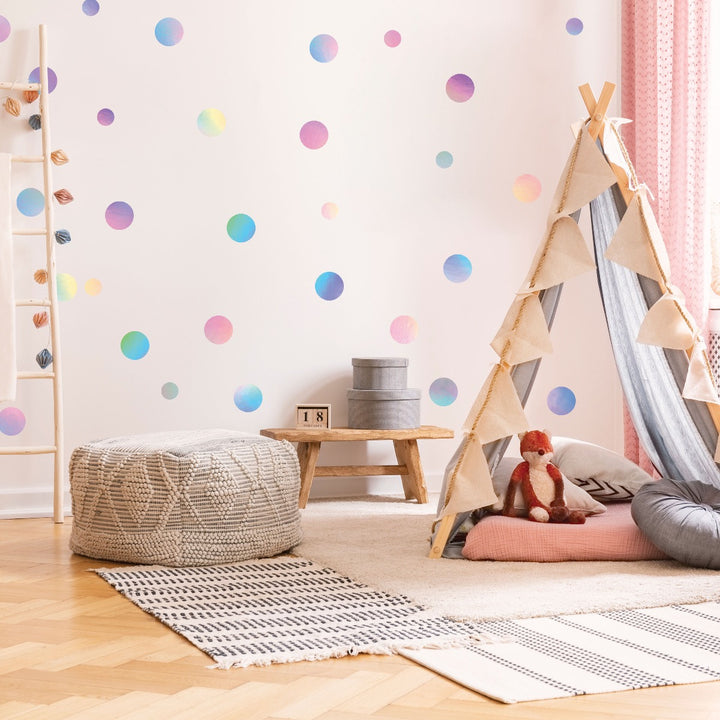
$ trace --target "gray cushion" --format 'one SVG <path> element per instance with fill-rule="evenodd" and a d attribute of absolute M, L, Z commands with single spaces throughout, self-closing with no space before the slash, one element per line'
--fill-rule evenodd
<path fill-rule="evenodd" d="M 691 566 L 714 569 L 720 569 L 720 489 L 707 482 L 697 480 L 681 482 L 665 478 L 642 486 L 632 501 L 632 516 L 636 523 L 654 544 L 672 558 Z"/>

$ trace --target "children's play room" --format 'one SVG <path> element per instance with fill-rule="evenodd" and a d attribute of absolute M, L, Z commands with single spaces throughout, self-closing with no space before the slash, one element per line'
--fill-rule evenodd
<path fill-rule="evenodd" d="M 0 7 L 0 710 L 2 718 L 237 718 L 243 720 L 442 720 L 449 718 L 716 718 L 720 696 L 720 7 L 710 0 L 343 0 L 172 0 L 6 0 Z"/>

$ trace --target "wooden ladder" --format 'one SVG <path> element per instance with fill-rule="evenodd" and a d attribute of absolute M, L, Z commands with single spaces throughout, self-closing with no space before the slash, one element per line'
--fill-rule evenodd
<path fill-rule="evenodd" d="M 52 384 L 54 412 L 54 433 L 53 444 L 45 445 L 0 447 L 0 455 L 21 455 L 54 454 L 53 518 L 56 523 L 64 522 L 63 500 L 64 490 L 63 419 L 63 406 L 61 376 L 60 334 L 56 277 L 54 224 L 53 220 L 50 125 L 47 50 L 47 35 L 45 25 L 39 25 L 39 83 L 0 82 L 0 89 L 15 91 L 34 91 L 39 93 L 39 102 L 41 126 L 42 156 L 11 156 L 11 163 L 41 163 L 43 168 L 44 212 L 44 228 L 28 230 L 12 230 L 13 236 L 36 236 L 45 238 L 47 283 L 47 298 L 15 299 L 15 307 L 36 306 L 47 309 L 50 329 L 52 356 L 51 370 L 29 371 L 18 371 L 17 380 L 50 380 Z"/>

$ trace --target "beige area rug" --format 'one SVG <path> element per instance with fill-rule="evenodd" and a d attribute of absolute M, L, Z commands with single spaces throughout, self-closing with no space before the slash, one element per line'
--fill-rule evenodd
<path fill-rule="evenodd" d="M 391 593 L 405 596 L 429 609 L 453 618 L 487 620 L 510 619 L 644 608 L 720 600 L 720 572 L 691 568 L 670 560 L 615 562 L 516 563 L 440 559 L 428 560 L 430 530 L 435 514 L 437 498 L 431 497 L 431 503 L 421 505 L 398 498 L 373 498 L 330 500 L 311 500 L 302 512 L 303 542 L 294 550 L 295 554 L 316 561 L 369 586 Z"/>

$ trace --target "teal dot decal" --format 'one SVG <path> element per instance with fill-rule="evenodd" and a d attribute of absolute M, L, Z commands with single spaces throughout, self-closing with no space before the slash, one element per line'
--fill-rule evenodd
<path fill-rule="evenodd" d="M 177 44 L 182 40 L 183 34 L 183 26 L 177 19 L 170 17 L 159 20 L 155 27 L 155 36 L 159 43 L 165 46 L 173 46 Z"/>
<path fill-rule="evenodd" d="M 315 290 L 319 297 L 325 300 L 330 301 L 337 299 L 343 293 L 344 287 L 344 283 L 341 277 L 337 274 L 333 272 L 324 272 L 316 279 L 315 286 Z"/>
<path fill-rule="evenodd" d="M 30 217 L 36 216 L 43 212 L 45 204 L 44 194 L 39 190 L 35 188 L 26 188 L 18 194 L 16 202 L 18 210 L 24 215 Z"/>
<path fill-rule="evenodd" d="M 472 265 L 470 261 L 466 256 L 459 254 L 455 254 L 448 257 L 445 261 L 443 267 L 443 271 L 446 278 L 452 282 L 459 283 L 466 281 L 470 276 L 472 272 Z"/>
<path fill-rule="evenodd" d="M 338 50 L 338 45 L 336 40 L 332 36 L 325 34 L 321 34 L 314 37 L 311 42 L 309 48 L 311 56 L 317 61 L 323 63 L 330 62 L 336 57 Z"/>
<path fill-rule="evenodd" d="M 234 402 L 238 409 L 244 412 L 252 412 L 258 409 L 262 403 L 263 397 L 261 390 L 255 385 L 250 384 L 240 386 L 235 390 L 234 397 Z"/>
<path fill-rule="evenodd" d="M 147 337 L 144 333 L 137 331 L 132 331 L 125 334 L 122 339 L 120 344 L 122 353 L 129 359 L 136 360 L 143 358 L 149 352 L 149 341 Z"/>
<path fill-rule="evenodd" d="M 47 67 L 48 77 L 48 92 L 53 92 L 57 85 L 57 77 L 56 73 L 51 69 L 53 68 Z M 40 83 L 40 68 L 36 67 L 28 76 L 28 83 Z"/>
<path fill-rule="evenodd" d="M 174 399 L 178 396 L 179 392 L 179 388 L 175 383 L 171 382 L 166 382 L 161 389 L 161 394 L 163 398 L 170 400 Z"/>
<path fill-rule="evenodd" d="M 66 273 L 59 273 L 56 277 L 56 292 L 59 301 L 67 301 L 71 300 L 76 296 L 78 287 L 75 277 Z"/>
<path fill-rule="evenodd" d="M 128 228 L 132 223 L 134 219 L 134 212 L 132 208 L 128 203 L 121 201 L 117 201 L 112 203 L 106 208 L 105 217 L 107 223 L 111 228 L 120 230 Z"/>
<path fill-rule="evenodd" d="M 24 413 L 19 408 L 13 407 L 7 407 L 0 411 L 0 432 L 6 435 L 11 436 L 17 435 L 25 428 L 26 420 Z"/>
<path fill-rule="evenodd" d="M 563 386 L 559 386 L 550 391 L 547 398 L 547 405 L 551 412 L 557 415 L 565 415 L 571 412 L 574 408 L 576 404 L 576 397 L 572 390 Z"/>
<path fill-rule="evenodd" d="M 218 108 L 209 108 L 202 111 L 197 118 L 197 126 L 200 131 L 207 136 L 212 137 L 220 135 L 225 130 L 226 124 L 226 120 L 224 115 Z"/>
<path fill-rule="evenodd" d="M 11 26 L 9 22 L 6 17 L 0 15 L 0 42 L 5 41 L 9 36 L 11 32 Z"/>
<path fill-rule="evenodd" d="M 229 236 L 234 241 L 239 243 L 246 242 L 254 236 L 256 229 L 256 225 L 253 219 L 248 215 L 240 213 L 231 217 L 227 224 L 226 229 Z"/>
<path fill-rule="evenodd" d="M 578 18 L 574 17 L 567 21 L 566 26 L 566 31 L 570 34 L 575 36 L 580 34 L 583 30 L 584 26 L 582 21 Z"/>
<path fill-rule="evenodd" d="M 454 381 L 449 378 L 443 377 L 435 379 L 430 386 L 429 391 L 430 398 L 436 405 L 443 406 L 449 406 L 457 399 L 458 393 L 458 388 Z"/>
<path fill-rule="evenodd" d="M 227 317 L 221 315 L 217 315 L 212 317 L 205 323 L 204 332 L 207 339 L 214 344 L 224 344 L 232 337 L 233 331 L 233 326 L 231 322 Z"/>
<path fill-rule="evenodd" d="M 88 16 L 93 16 L 98 13 L 100 8 L 98 0 L 84 0 L 82 6 L 82 12 Z"/>
<path fill-rule="evenodd" d="M 440 151 L 436 156 L 436 164 L 441 168 L 445 169 L 450 167 L 453 163 L 453 157 L 451 153 L 447 151 Z"/>

